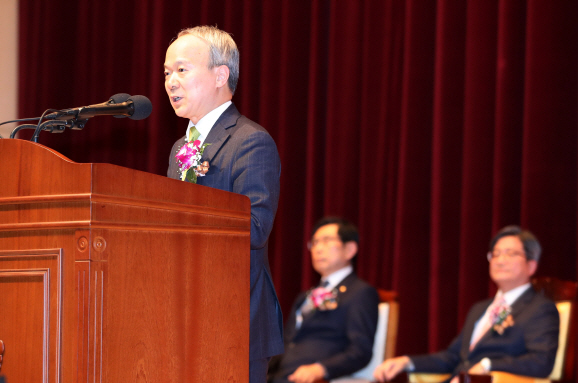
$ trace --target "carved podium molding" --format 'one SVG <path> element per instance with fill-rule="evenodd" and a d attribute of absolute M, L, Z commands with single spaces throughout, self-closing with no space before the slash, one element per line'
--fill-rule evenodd
<path fill-rule="evenodd" d="M 3 312 L 0 330 L 0 337 L 3 341 L 0 362 L 3 371 L 11 380 L 18 381 L 59 382 L 61 346 L 60 331 L 62 315 L 62 249 L 0 251 L 0 307 L 11 307 L 10 312 Z M 14 368 L 12 362 L 26 360 L 26 369 Z M 9 355 L 5 355 L 5 347 L 10 350 Z"/>

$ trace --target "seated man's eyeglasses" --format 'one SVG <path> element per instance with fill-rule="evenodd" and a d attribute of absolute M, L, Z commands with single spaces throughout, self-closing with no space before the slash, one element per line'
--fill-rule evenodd
<path fill-rule="evenodd" d="M 316 238 L 308 242 L 307 245 L 308 250 L 310 250 L 317 246 L 317 245 L 321 244 L 324 246 L 334 242 L 341 242 L 341 239 L 338 237 L 323 237 L 319 238 Z"/>
<path fill-rule="evenodd" d="M 517 256 L 526 256 L 525 253 L 517 250 L 510 249 L 507 249 L 503 250 L 494 250 L 487 253 L 487 257 L 488 261 L 490 261 L 503 255 L 507 260 L 512 259 Z"/>

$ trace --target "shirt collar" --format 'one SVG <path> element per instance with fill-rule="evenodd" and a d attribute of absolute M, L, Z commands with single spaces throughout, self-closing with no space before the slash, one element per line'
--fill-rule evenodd
<path fill-rule="evenodd" d="M 200 134 L 199 140 L 203 143 L 213 126 L 219 118 L 224 112 L 232 103 L 230 100 L 214 109 L 208 113 L 199 120 L 195 126 L 190 120 L 186 133 L 186 137 L 189 137 L 189 132 L 194 125 Z"/>
<path fill-rule="evenodd" d="M 505 293 L 503 293 L 499 290 L 496 295 L 502 295 L 507 304 L 510 306 L 529 288 L 531 287 L 531 285 L 528 281 L 528 283 L 524 284 L 513 289 Z"/>
<path fill-rule="evenodd" d="M 353 272 L 353 267 L 350 265 L 347 266 L 334 272 L 328 276 L 321 279 L 329 282 L 328 287 L 327 285 L 326 289 L 331 290 L 333 289 L 341 282 L 350 274 Z"/>

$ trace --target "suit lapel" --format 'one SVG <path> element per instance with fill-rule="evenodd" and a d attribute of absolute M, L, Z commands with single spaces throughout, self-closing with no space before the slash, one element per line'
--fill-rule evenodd
<path fill-rule="evenodd" d="M 295 310 L 296 311 L 301 308 L 301 307 L 304 303 L 307 296 L 307 294 L 305 293 L 301 293 L 301 297 L 297 300 L 296 299 Z"/>
<path fill-rule="evenodd" d="M 177 147 L 176 148 L 172 154 L 172 159 L 170 165 L 174 170 L 174 173 L 173 173 L 176 178 L 180 180 L 182 176 L 182 173 L 180 169 L 179 165 L 177 161 L 176 156 L 181 149 L 186 143 L 186 136 L 182 136 L 173 147 Z"/>
<path fill-rule="evenodd" d="M 295 302 L 292 308 L 290 316 L 286 324 L 285 339 L 292 341 L 298 333 L 298 329 L 296 327 L 296 322 L 297 324 L 296 318 L 297 312 L 304 302 L 306 298 L 306 293 L 302 292 L 298 297 Z"/>
<path fill-rule="evenodd" d="M 488 299 L 483 305 L 479 305 L 479 307 L 476 312 L 472 313 L 469 321 L 464 324 L 462 345 L 461 354 L 462 360 L 467 360 L 470 353 L 469 347 L 472 336 L 476 323 L 484 314 L 490 304 L 492 303 L 493 299 Z"/>
<path fill-rule="evenodd" d="M 350 288 L 353 281 L 357 278 L 354 272 L 351 272 L 348 276 L 343 279 L 336 287 L 338 294 L 338 301 L 343 298 L 344 294 L 346 294 L 348 289 Z"/>
<path fill-rule="evenodd" d="M 212 160 L 229 137 L 228 129 L 236 125 L 237 121 L 241 116 L 234 104 L 231 104 L 219 118 L 210 131 L 203 144 L 209 144 L 204 151 L 201 162 L 208 161 L 210 166 Z"/>
<path fill-rule="evenodd" d="M 514 322 L 517 317 L 526 307 L 530 303 L 534 297 L 536 293 L 532 287 L 530 287 L 515 301 L 511 307 L 512 309 L 512 317 L 514 318 Z"/>

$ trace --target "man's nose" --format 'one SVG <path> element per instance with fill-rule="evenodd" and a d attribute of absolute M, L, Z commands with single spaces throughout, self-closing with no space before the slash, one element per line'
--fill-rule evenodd
<path fill-rule="evenodd" d="M 166 82 L 168 88 L 171 89 L 177 88 L 179 84 L 174 72 L 167 77 Z"/>
<path fill-rule="evenodd" d="M 502 254 L 498 255 L 500 256 L 494 258 L 494 263 L 495 263 L 501 266 L 507 263 L 508 259 L 508 257 Z"/>

